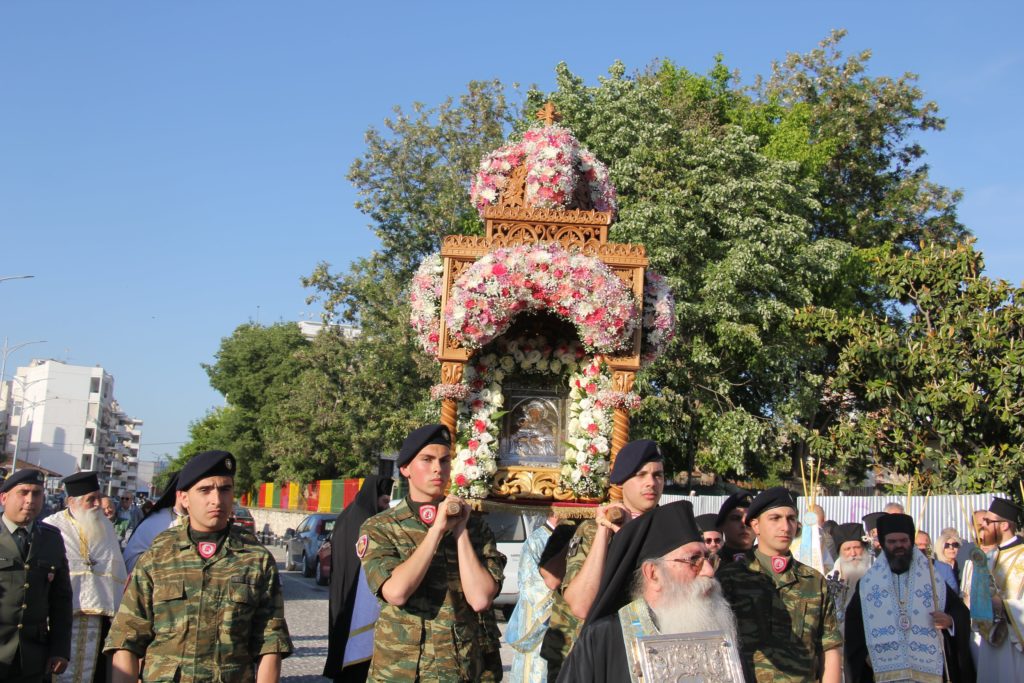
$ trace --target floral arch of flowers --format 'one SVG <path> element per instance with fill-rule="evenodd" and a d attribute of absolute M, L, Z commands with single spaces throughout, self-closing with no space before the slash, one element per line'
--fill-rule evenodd
<path fill-rule="evenodd" d="M 637 323 L 643 325 L 641 360 L 646 364 L 657 358 L 674 336 L 674 300 L 665 279 L 650 271 L 646 275 L 642 313 L 630 291 L 601 260 L 548 243 L 498 249 L 477 260 L 453 284 L 445 316 L 450 332 L 464 347 L 481 350 L 466 364 L 460 384 L 436 384 L 431 390 L 433 400 L 450 399 L 459 402 L 458 443 L 451 476 L 456 494 L 474 498 L 487 498 L 498 467 L 500 423 L 504 401 L 502 383 L 510 373 L 548 374 L 569 385 L 567 438 L 560 476 L 561 486 L 580 498 L 601 497 L 607 488 L 613 410 L 633 410 L 641 403 L 637 394 L 613 391 L 611 372 L 599 354 L 617 351 L 630 342 Z M 413 279 L 410 291 L 411 322 L 423 350 L 434 356 L 438 352 L 443 264 L 439 255 L 434 254 L 423 260 Z M 580 340 L 549 342 L 542 336 L 503 339 L 517 314 L 547 311 L 574 325 Z"/>
<path fill-rule="evenodd" d="M 496 249 L 473 263 L 453 284 L 444 313 L 447 326 L 453 338 L 466 348 L 479 349 L 507 331 L 518 313 L 548 310 L 575 326 L 583 346 L 590 352 L 609 353 L 622 349 L 630 342 L 639 319 L 639 311 L 632 291 L 599 259 L 576 252 L 569 252 L 556 244 L 549 243 Z"/>

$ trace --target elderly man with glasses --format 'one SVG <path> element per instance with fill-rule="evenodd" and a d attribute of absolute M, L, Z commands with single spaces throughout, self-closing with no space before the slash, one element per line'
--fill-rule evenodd
<path fill-rule="evenodd" d="M 652 635 L 709 632 L 717 632 L 734 645 L 737 641 L 735 620 L 713 576 L 709 552 L 703 541 L 688 501 L 677 501 L 645 513 L 619 531 L 609 546 L 609 560 L 605 565 L 598 598 L 576 643 L 560 672 L 558 680 L 576 683 L 637 681 L 635 656 L 638 638 Z"/>

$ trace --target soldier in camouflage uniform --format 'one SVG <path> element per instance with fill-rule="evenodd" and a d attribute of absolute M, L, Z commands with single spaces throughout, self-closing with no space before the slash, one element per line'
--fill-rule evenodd
<path fill-rule="evenodd" d="M 471 515 L 465 503 L 457 516 L 449 515 L 446 503 L 460 500 L 454 497 L 445 498 L 451 468 L 449 431 L 442 425 L 427 425 L 408 435 L 395 462 L 409 483 L 409 496 L 396 506 L 365 521 L 356 545 L 370 590 L 380 598 L 382 606 L 374 634 L 374 651 L 368 680 L 384 682 L 403 681 L 457 682 L 500 679 L 502 669 L 495 670 L 493 655 L 497 645 L 492 628 L 480 614 L 490 609 L 502 583 L 505 558 L 498 550 L 493 534 L 482 517 Z"/>
<path fill-rule="evenodd" d="M 829 598 L 824 578 L 820 573 L 794 559 L 788 551 L 797 529 L 797 505 L 791 494 L 780 486 L 763 492 L 753 500 L 747 512 L 746 521 L 757 536 L 758 547 L 747 552 L 745 560 L 722 564 L 715 575 L 736 615 L 741 645 L 741 657 L 747 682 L 774 683 L 821 680 L 825 683 L 838 683 L 841 679 L 841 636 L 837 622 L 834 602 Z"/>
<path fill-rule="evenodd" d="M 619 527 L 606 518 L 607 507 L 621 507 L 628 513 L 627 521 L 658 506 L 664 487 L 663 458 L 655 442 L 647 440 L 629 442 L 618 452 L 609 481 L 622 487 L 623 502 L 599 507 L 595 519 L 580 524 L 567 550 L 566 571 L 560 588 L 555 592 L 549 624 L 541 648 L 541 656 L 548 664 L 548 681 L 556 681 L 563 662 L 568 655 L 596 598 L 607 554 L 608 544 Z M 630 600 L 624 596 L 623 605 Z"/>
<path fill-rule="evenodd" d="M 136 564 L 103 650 L 113 654 L 113 683 L 134 683 L 139 677 L 140 659 L 145 659 L 142 681 L 177 681 L 184 683 L 207 681 L 269 683 L 280 679 L 281 659 L 293 651 L 284 617 L 283 598 L 275 560 L 250 532 L 232 526 L 234 457 L 224 451 L 208 451 L 197 455 L 178 473 L 177 498 L 188 511 L 188 523 L 163 531 Z"/>

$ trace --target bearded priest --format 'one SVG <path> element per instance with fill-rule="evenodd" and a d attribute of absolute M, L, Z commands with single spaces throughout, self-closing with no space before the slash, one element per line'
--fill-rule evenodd
<path fill-rule="evenodd" d="M 653 509 L 637 518 L 616 534 L 610 546 L 597 600 L 577 641 L 559 674 L 558 682 L 588 683 L 639 681 L 640 663 L 636 659 L 638 637 L 663 634 L 718 632 L 734 647 L 738 646 L 734 616 L 713 575 L 709 552 L 694 518 L 691 502 L 677 501 Z"/>
<path fill-rule="evenodd" d="M 845 654 L 850 680 L 866 683 L 870 681 L 912 681 L 924 683 L 940 683 L 946 679 L 954 683 L 973 683 L 977 678 L 969 648 L 970 616 L 956 592 L 935 575 L 928 558 L 914 546 L 915 531 L 913 518 L 903 513 L 890 513 L 877 518 L 877 532 L 882 554 L 861 579 L 847 610 L 845 632 Z"/>
<path fill-rule="evenodd" d="M 74 682 L 105 681 L 109 670 L 106 659 L 100 657 L 101 646 L 119 605 L 127 580 L 127 573 L 116 532 L 112 524 L 103 513 L 101 506 L 102 496 L 95 471 L 75 473 L 63 479 L 68 508 L 43 520 L 61 531 L 68 559 L 73 596 L 73 613 L 71 637 L 72 650 L 68 668 L 57 680 Z"/>

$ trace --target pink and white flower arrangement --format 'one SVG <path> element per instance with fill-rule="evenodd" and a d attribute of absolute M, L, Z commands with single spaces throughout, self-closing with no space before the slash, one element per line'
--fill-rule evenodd
<path fill-rule="evenodd" d="M 432 386 L 430 390 L 430 395 L 432 400 L 451 400 L 460 401 L 466 398 L 469 392 L 469 388 L 465 384 L 461 383 L 452 384 L 448 383 L 440 383 Z"/>
<path fill-rule="evenodd" d="M 675 300 L 666 278 L 651 271 L 646 271 L 645 278 L 643 313 L 643 327 L 641 361 L 645 364 L 652 362 L 663 353 L 675 335 Z"/>
<path fill-rule="evenodd" d="M 421 263 L 413 277 L 410 288 L 409 295 L 411 306 L 410 322 L 417 335 L 420 345 L 426 353 L 432 356 L 437 356 L 440 331 L 439 303 L 441 296 L 443 266 L 439 252 L 426 257 Z"/>
<path fill-rule="evenodd" d="M 606 489 L 608 472 L 607 458 L 610 449 L 612 404 L 602 402 L 601 394 L 610 391 L 611 375 L 604 363 L 587 356 L 579 342 L 548 343 L 543 336 L 498 341 L 495 351 L 479 355 L 466 365 L 462 378 L 468 392 L 459 405 L 459 443 L 452 467 L 452 483 L 456 495 L 481 499 L 488 495 L 497 468 L 500 428 L 504 399 L 500 383 L 511 373 L 553 374 L 570 383 L 568 444 L 562 470 L 561 484 L 579 497 L 601 497 Z M 468 435 L 464 443 L 461 435 Z"/>
<path fill-rule="evenodd" d="M 575 325 L 584 348 L 591 352 L 610 353 L 622 349 L 630 342 L 640 316 L 632 291 L 599 259 L 576 252 L 568 252 L 559 245 L 548 243 L 497 249 L 485 255 L 466 270 L 453 285 L 444 314 L 451 334 L 462 346 L 473 349 L 481 348 L 505 332 L 519 313 L 546 310 Z"/>
<path fill-rule="evenodd" d="M 499 194 L 503 191 L 514 168 L 523 163 L 527 164 L 526 187 L 526 201 L 529 206 L 548 209 L 567 208 L 572 203 L 578 182 L 585 182 L 594 208 L 599 211 L 616 211 L 617 196 L 607 168 L 590 152 L 581 146 L 571 132 L 563 127 L 551 125 L 531 128 L 524 133 L 522 140 L 505 145 L 484 158 L 470 186 L 471 201 L 482 215 L 486 208 L 496 203 Z"/>
<path fill-rule="evenodd" d="M 611 376 L 604 364 L 598 358 L 592 358 L 570 377 L 569 418 L 566 449 L 561 470 L 561 485 L 583 498 L 601 498 L 607 490 L 609 473 L 608 458 L 610 454 L 613 408 L 600 399 L 601 394 L 611 390 Z"/>

